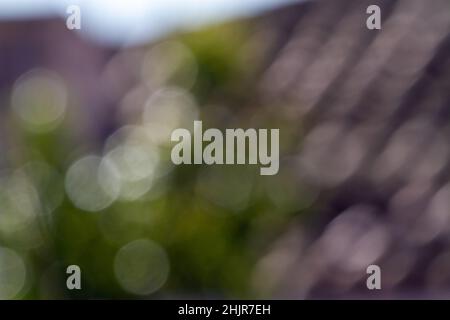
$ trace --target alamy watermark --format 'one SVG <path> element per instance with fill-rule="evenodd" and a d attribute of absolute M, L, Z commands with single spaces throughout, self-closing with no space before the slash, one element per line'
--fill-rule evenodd
<path fill-rule="evenodd" d="M 366 19 L 366 25 L 369 30 L 380 30 L 381 28 L 381 10 L 379 6 L 377 5 L 371 5 L 367 7 L 366 12 L 366 13 L 371 15 Z"/>
<path fill-rule="evenodd" d="M 205 164 L 209 165 L 216 164 L 259 164 L 264 166 L 260 168 L 260 175 L 274 175 L 278 173 L 279 167 L 279 129 L 270 129 L 270 143 L 269 140 L 269 129 L 258 129 L 250 128 L 245 130 L 240 128 L 234 129 L 226 129 L 224 134 L 219 129 L 213 128 L 209 128 L 203 132 L 203 126 L 202 121 L 194 121 L 193 138 L 189 129 L 181 128 L 175 129 L 171 135 L 171 141 L 179 142 L 172 148 L 171 157 L 172 162 L 177 165 L 184 164 Z M 204 142 L 209 142 L 205 147 Z"/>
<path fill-rule="evenodd" d="M 369 275 L 366 281 L 366 285 L 369 290 L 380 290 L 381 288 L 381 268 L 377 265 L 369 265 L 366 270 L 366 273 Z"/>
<path fill-rule="evenodd" d="M 79 6 L 77 5 L 71 5 L 67 7 L 66 12 L 68 16 L 66 20 L 66 27 L 70 30 L 80 30 L 81 28 L 81 10 Z"/>
<path fill-rule="evenodd" d="M 72 290 L 76 289 L 77 290 L 81 290 L 81 268 L 77 265 L 71 265 L 67 267 L 66 272 L 69 276 L 67 277 L 66 284 L 67 289 Z"/>

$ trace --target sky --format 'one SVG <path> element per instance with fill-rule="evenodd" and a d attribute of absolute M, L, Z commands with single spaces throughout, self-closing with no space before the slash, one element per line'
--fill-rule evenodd
<path fill-rule="evenodd" d="M 31 17 L 47 17 L 58 16 L 67 17 L 66 8 L 71 5 L 79 5 L 81 10 L 81 31 L 98 41 L 117 44 L 134 44 L 161 36 L 176 29 L 183 28 L 190 28 L 214 22 L 255 14 L 261 11 L 277 7 L 290 2 L 297 2 L 302 0 L 0 0 L 0 20 L 21 19 L 27 19 Z"/>

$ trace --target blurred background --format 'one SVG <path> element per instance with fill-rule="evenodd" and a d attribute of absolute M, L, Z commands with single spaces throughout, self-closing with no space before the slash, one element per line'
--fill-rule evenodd
<path fill-rule="evenodd" d="M 259 0 L 110 1 L 2 0 L 0 4 L 0 299 L 79 299 L 129 298 L 144 299 L 195 298 L 287 298 L 291 299 L 394 298 L 450 298 L 450 0 L 337 0 L 291 1 Z M 174 166 L 170 159 L 172 129 L 191 128 L 195 119 L 202 120 L 205 128 L 280 128 L 280 172 L 274 176 L 259 176 L 259 165 Z M 66 267 L 77 264 L 82 269 L 82 290 L 66 289 Z M 368 291 L 366 267 L 372 263 L 381 266 L 382 290 Z M 366 8 L 373 3 L 381 7 L 382 30 L 366 29 Z M 81 6 L 81 30 L 66 29 L 66 7 L 72 4 Z"/>

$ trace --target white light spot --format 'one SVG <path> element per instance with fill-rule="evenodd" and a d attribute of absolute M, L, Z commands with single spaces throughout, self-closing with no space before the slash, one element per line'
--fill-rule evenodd
<path fill-rule="evenodd" d="M 111 205 L 118 197 L 120 189 L 118 175 L 113 165 L 102 161 L 101 157 L 91 156 L 87 156 L 75 162 L 69 169 L 66 175 L 65 184 L 66 191 L 69 197 L 75 206 L 83 210 L 93 212 L 100 211 Z"/>
<path fill-rule="evenodd" d="M 170 143 L 170 137 L 173 130 L 180 127 L 189 128 L 192 126 L 193 121 L 198 119 L 198 113 L 196 104 L 192 96 L 185 90 L 177 88 L 165 88 L 158 91 L 148 99 L 143 114 L 143 120 L 149 133 L 153 138 L 155 143 L 160 144 L 166 144 Z"/>
<path fill-rule="evenodd" d="M 117 280 L 124 290 L 137 295 L 145 295 L 150 294 L 160 289 L 164 284 L 168 278 L 170 266 L 168 257 L 164 249 L 157 244 L 149 240 L 141 239 L 129 243 L 121 248 L 116 255 L 114 263 L 114 269 Z"/>
<path fill-rule="evenodd" d="M 150 145 L 123 144 L 110 151 L 105 157 L 101 164 L 102 167 L 109 164 L 113 165 L 118 175 L 120 182 L 120 198 L 127 200 L 135 200 L 139 198 L 149 191 L 152 186 L 155 171 L 159 161 L 158 151 Z"/>
<path fill-rule="evenodd" d="M 23 122 L 27 129 L 36 132 L 45 132 L 53 129 L 62 121 L 66 109 L 67 99 L 67 90 L 63 83 L 62 79 L 55 74 L 49 71 L 41 69 L 35 69 L 25 74 L 19 78 L 14 87 L 12 95 L 12 108 Z"/>
<path fill-rule="evenodd" d="M 26 279 L 26 267 L 24 262 L 22 258 L 14 251 L 8 248 L 0 247 L 0 300 L 11 299 L 16 297 L 24 287 Z"/>

